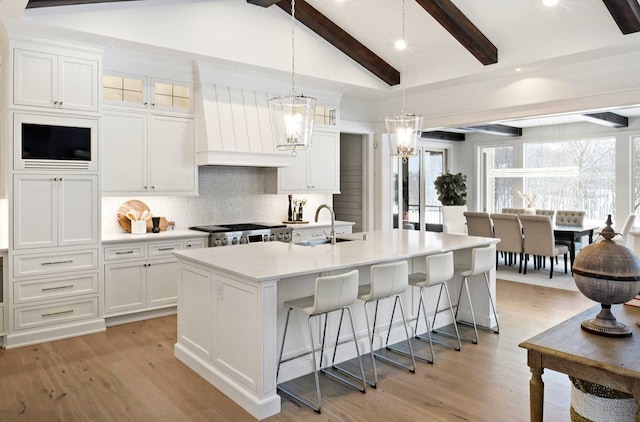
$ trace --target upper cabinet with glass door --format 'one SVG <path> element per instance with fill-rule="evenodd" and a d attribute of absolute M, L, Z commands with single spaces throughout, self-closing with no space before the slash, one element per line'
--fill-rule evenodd
<path fill-rule="evenodd" d="M 328 129 L 338 129 L 338 111 L 336 107 L 325 106 L 317 105 L 315 110 L 314 121 L 314 126 L 322 127 Z"/>
<path fill-rule="evenodd" d="M 151 78 L 147 76 L 133 75 L 111 72 L 106 72 L 103 76 L 103 99 L 105 104 L 117 106 L 136 107 L 153 110 L 159 110 L 178 113 L 192 113 L 193 109 L 192 87 L 190 83 Z"/>

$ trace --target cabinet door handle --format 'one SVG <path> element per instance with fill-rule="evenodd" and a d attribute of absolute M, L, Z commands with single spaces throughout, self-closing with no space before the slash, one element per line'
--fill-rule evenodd
<path fill-rule="evenodd" d="M 157 103 L 152 103 L 151 106 L 155 108 L 156 104 Z"/>
<path fill-rule="evenodd" d="M 174 247 L 167 247 L 163 248 L 159 248 L 158 251 L 167 251 L 174 250 Z"/>
<path fill-rule="evenodd" d="M 152 184 L 151 189 L 155 189 L 155 185 L 154 187 Z"/>
<path fill-rule="evenodd" d="M 57 261 L 45 262 L 41 263 L 41 265 L 49 265 L 60 264 L 71 263 L 74 261 L 72 260 L 65 260 L 61 261 Z"/>
<path fill-rule="evenodd" d="M 133 250 L 130 250 L 126 251 L 116 251 L 116 255 L 118 255 L 131 254 L 135 252 Z"/>
<path fill-rule="evenodd" d="M 62 289 L 72 288 L 75 286 L 72 284 L 68 285 L 66 285 L 54 287 L 42 288 L 41 290 L 42 292 L 49 291 L 59 290 Z"/>
<path fill-rule="evenodd" d="M 62 106 L 63 104 L 62 100 L 61 102 L 60 100 L 58 103 L 59 106 Z"/>
<path fill-rule="evenodd" d="M 146 108 L 148 106 L 148 102 L 144 102 L 143 104 Z"/>
<path fill-rule="evenodd" d="M 143 188 L 146 190 L 148 189 L 148 186 L 145 185 Z"/>
<path fill-rule="evenodd" d="M 56 312 L 46 313 L 42 314 L 42 317 L 49 317 L 64 314 L 74 313 L 74 309 L 70 309 L 68 310 L 60 311 Z"/>
<path fill-rule="evenodd" d="M 58 101 L 54 101 L 53 104 L 57 106 L 58 105 Z"/>

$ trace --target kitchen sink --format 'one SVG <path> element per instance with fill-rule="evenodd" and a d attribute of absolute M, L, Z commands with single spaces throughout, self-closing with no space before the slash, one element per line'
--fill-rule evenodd
<path fill-rule="evenodd" d="M 319 239 L 317 240 L 313 240 L 296 243 L 294 243 L 295 245 L 306 246 L 314 246 L 318 245 L 329 244 L 331 243 L 329 239 Z M 347 242 L 354 240 L 355 239 L 336 238 L 336 243 Z"/>

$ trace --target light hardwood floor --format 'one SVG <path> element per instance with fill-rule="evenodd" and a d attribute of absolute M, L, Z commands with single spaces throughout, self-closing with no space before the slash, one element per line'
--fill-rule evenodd
<path fill-rule="evenodd" d="M 173 357 L 173 345 L 176 340 L 176 317 L 172 316 L 109 328 L 107 332 L 10 350 L 0 350 L 0 421 L 237 421 L 254 420 L 247 413 Z M 594 304 L 579 293 L 498 280 L 498 308 L 501 324 L 501 335 L 482 332 L 479 345 L 465 343 L 461 352 L 437 347 L 435 365 L 419 363 L 415 375 L 379 363 L 380 384 L 377 389 L 370 389 L 364 394 L 323 382 L 324 405 L 322 416 L 283 398 L 282 413 L 269 419 L 273 421 L 510 421 L 528 421 L 528 383 L 530 375 L 526 362 L 526 351 L 517 347 L 519 343 Z M 567 377 L 547 370 L 545 374 L 545 421 L 569 421 L 570 390 Z"/>

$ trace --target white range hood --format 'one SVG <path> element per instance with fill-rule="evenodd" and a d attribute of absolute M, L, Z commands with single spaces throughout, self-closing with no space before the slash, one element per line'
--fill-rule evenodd
<path fill-rule="evenodd" d="M 207 83 L 202 83 L 195 88 L 196 106 L 196 113 L 200 116 L 199 123 L 198 144 L 196 150 L 196 161 L 198 165 L 250 166 L 255 167 L 289 167 L 290 157 L 289 152 L 281 152 L 276 149 L 270 122 L 268 100 L 272 95 L 254 90 Z"/>

